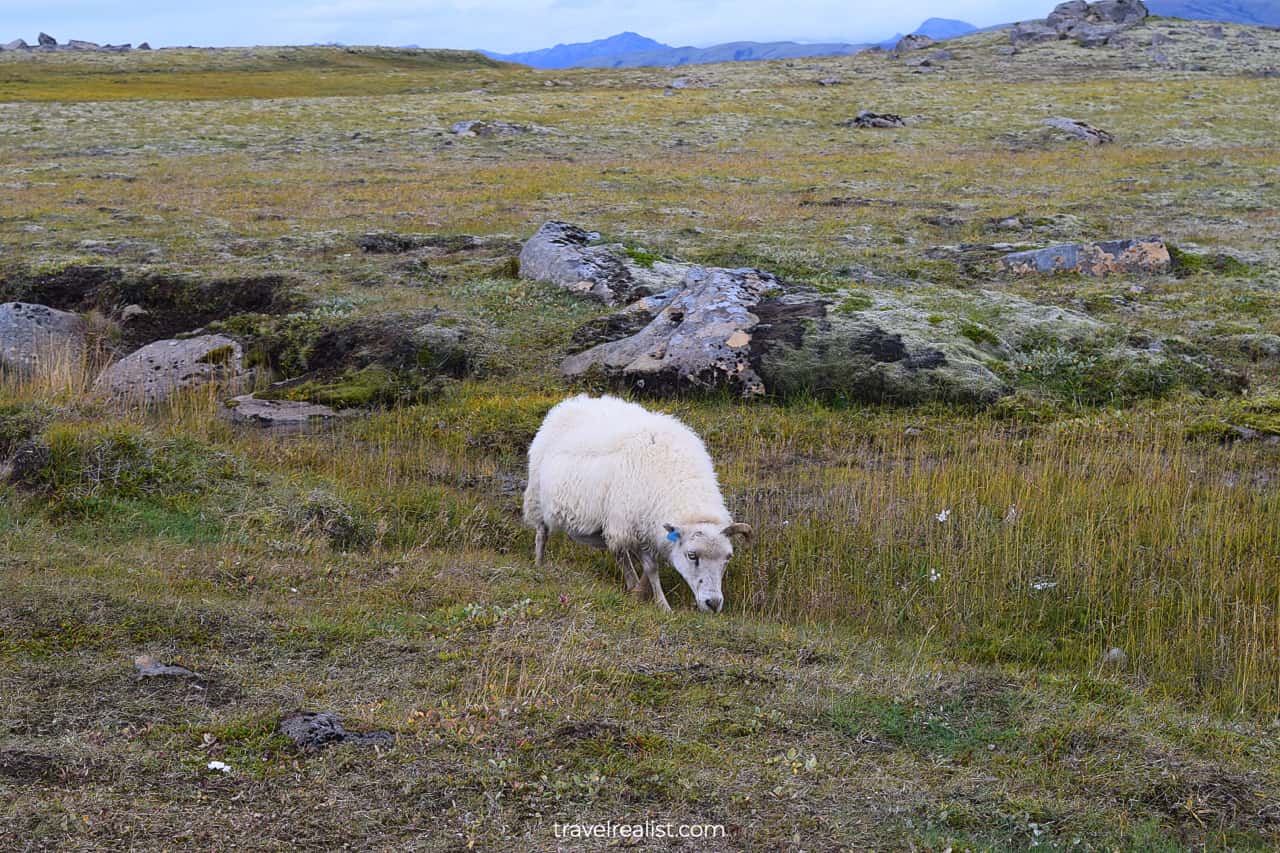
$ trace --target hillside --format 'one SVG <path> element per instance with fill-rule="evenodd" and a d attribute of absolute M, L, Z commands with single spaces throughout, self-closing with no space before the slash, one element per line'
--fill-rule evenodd
<path fill-rule="evenodd" d="M 1280 26 L 1280 4 L 1271 0 L 1152 0 L 1147 4 L 1152 14 L 1179 18 L 1229 22 L 1253 25 Z"/>
<path fill-rule="evenodd" d="M 1254 850 L 1280 848 L 1280 560 L 1280 114 L 1275 109 L 1277 30 L 1154 18 L 1091 46 L 1055 37 L 1012 45 L 1010 31 L 970 33 L 933 50 L 702 65 L 675 88 L 669 68 L 534 69 L 464 53 L 324 47 L 0 55 L 0 760 L 0 839 L 16 850 L 559 850 Z M 540 567 L 521 515 L 527 446 L 549 408 L 569 394 L 614 391 L 680 417 L 707 442 L 729 510 L 756 533 L 729 561 L 724 613 L 699 613 L 680 574 L 663 569 L 670 614 L 628 592 L 611 557 L 556 534 Z M 697 839 L 565 839 L 565 824 L 607 821 L 721 826 L 724 835 Z M 310 405 L 293 425 L 262 426 L 291 402 Z M 711 353 L 705 372 L 653 369 Z"/>

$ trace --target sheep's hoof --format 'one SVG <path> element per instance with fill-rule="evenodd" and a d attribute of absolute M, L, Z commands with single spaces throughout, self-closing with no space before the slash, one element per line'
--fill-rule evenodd
<path fill-rule="evenodd" d="M 665 601 L 659 601 L 658 605 L 661 611 L 666 612 L 672 612 L 671 606 Z"/>
<path fill-rule="evenodd" d="M 638 601 L 642 602 L 646 602 L 652 599 L 652 590 L 646 583 L 638 583 L 629 588 L 629 594 Z"/>

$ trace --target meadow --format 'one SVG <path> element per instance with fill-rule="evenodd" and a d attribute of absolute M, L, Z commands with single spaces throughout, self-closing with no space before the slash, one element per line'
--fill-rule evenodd
<path fill-rule="evenodd" d="M 11 464 L 0 497 L 0 838 L 16 849 L 333 849 L 557 849 L 554 822 L 645 818 L 725 824 L 728 838 L 696 849 L 1270 849 L 1280 842 L 1280 494 L 1278 346 L 1280 331 L 1278 124 L 1263 49 L 1227 50 L 1242 31 L 1271 45 L 1277 34 L 1228 26 L 1225 46 L 1186 22 L 1156 20 L 1174 65 L 1139 50 L 1048 44 L 1005 56 L 999 33 L 959 40 L 943 72 L 926 74 L 884 55 L 699 67 L 677 91 L 665 69 L 538 72 L 445 53 L 305 48 L 0 59 L 0 296 L 106 269 L 203 281 L 278 274 L 300 297 L 284 321 L 242 316 L 227 328 L 270 326 L 276 373 L 311 324 L 442 307 L 482 325 L 493 350 L 476 371 L 410 404 L 375 409 L 322 433 L 283 438 L 228 425 L 215 387 L 148 411 L 118 411 L 85 393 L 98 362 L 125 347 L 129 329 L 105 306 L 90 361 L 0 383 L 0 459 L 35 440 L 46 455 L 36 467 Z M 683 418 L 707 440 L 732 511 L 758 532 L 731 564 L 724 615 L 699 615 L 672 575 L 669 616 L 628 599 L 608 557 L 556 539 L 541 570 L 519 518 L 525 448 L 548 408 L 573 390 L 555 372 L 573 331 L 605 309 L 512 273 L 520 242 L 551 217 L 598 229 L 644 256 L 762 267 L 792 282 L 855 296 L 867 286 L 937 299 L 988 289 L 1088 312 L 1133 336 L 1186 341 L 1241 375 L 1245 393 L 1114 396 L 1070 353 L 1037 374 L 1037 385 L 988 409 L 690 397 L 650 402 Z M 991 271 L 989 245 L 1157 235 L 1189 253 L 1171 274 L 1150 278 L 1002 278 Z M 282 712 L 334 709 L 351 728 L 394 731 L 394 747 L 298 753 L 276 729 Z M 356 240 L 369 232 L 479 238 L 465 248 L 402 254 L 364 252 Z M 1063 113 L 1110 129 L 1118 143 L 1094 149 L 1047 133 L 1037 119 Z M 452 135 L 451 123 L 475 117 L 538 124 L 556 132 L 485 139 Z M 195 683 L 136 679 L 131 660 L 143 653 L 202 673 Z M 841 126 L 862 107 L 903 113 L 909 126 L 885 133 Z"/>

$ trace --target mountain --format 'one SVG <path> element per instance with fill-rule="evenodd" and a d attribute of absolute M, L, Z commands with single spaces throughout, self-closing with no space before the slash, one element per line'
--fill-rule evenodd
<path fill-rule="evenodd" d="M 551 48 L 511 54 L 500 54 L 484 50 L 478 51 L 494 59 L 522 64 L 537 68 L 554 69 L 577 67 L 592 64 L 592 60 L 648 51 L 669 50 L 669 46 L 632 32 L 624 32 L 607 38 L 584 43 L 558 44 Z"/>
<path fill-rule="evenodd" d="M 943 40 L 960 37 L 976 31 L 977 27 L 967 22 L 961 20 L 938 18 L 934 17 L 925 20 L 913 33 L 928 36 L 937 40 Z"/>
<path fill-rule="evenodd" d="M 953 19 L 935 18 L 926 19 L 919 27 L 912 31 L 912 34 L 919 34 L 928 36 L 936 40 L 941 41 L 962 36 L 977 31 L 977 27 L 967 22 Z M 892 50 L 905 34 L 898 33 L 888 39 L 881 41 L 875 45 L 887 50 Z"/>
<path fill-rule="evenodd" d="M 1280 3 L 1275 0 L 1147 0 L 1148 10 L 1154 15 L 1191 19 L 1221 21 L 1253 25 L 1280 26 Z"/>
<path fill-rule="evenodd" d="M 784 42 L 733 42 L 702 48 L 689 46 L 681 47 L 665 47 L 661 49 L 607 56 L 599 56 L 581 63 L 581 67 L 617 67 L 672 66 L 740 61 L 753 61 L 851 54 L 863 50 L 869 46 L 843 43 L 800 43 Z"/>

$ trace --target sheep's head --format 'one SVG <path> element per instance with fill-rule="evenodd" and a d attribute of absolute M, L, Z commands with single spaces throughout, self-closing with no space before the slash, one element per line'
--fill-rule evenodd
<path fill-rule="evenodd" d="M 678 527 L 671 524 L 664 525 L 670 543 L 669 560 L 690 587 L 699 610 L 706 612 L 720 612 L 724 602 L 722 584 L 727 564 L 733 553 L 732 537 L 739 536 L 750 542 L 751 529 L 747 524 L 735 523 L 723 528 L 718 524 L 702 523 Z"/>

